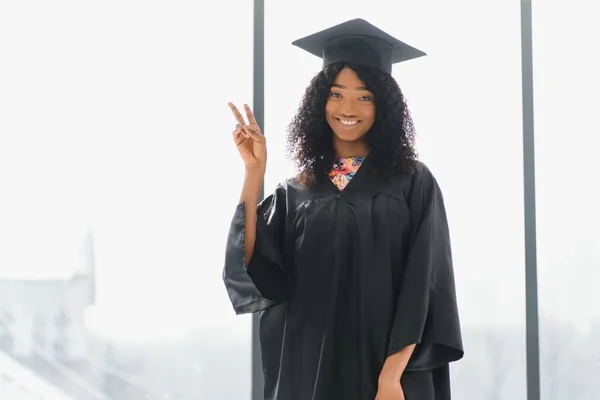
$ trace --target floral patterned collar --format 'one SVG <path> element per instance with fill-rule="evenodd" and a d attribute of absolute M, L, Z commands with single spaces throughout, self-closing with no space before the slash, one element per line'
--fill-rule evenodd
<path fill-rule="evenodd" d="M 363 163 L 364 158 L 360 157 L 348 157 L 344 158 L 339 158 L 334 161 L 332 169 L 329 173 L 329 177 L 339 190 L 342 191 L 348 184 Z"/>

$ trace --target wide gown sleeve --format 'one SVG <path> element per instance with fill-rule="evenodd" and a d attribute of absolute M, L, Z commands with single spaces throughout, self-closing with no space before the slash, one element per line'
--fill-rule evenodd
<path fill-rule="evenodd" d="M 245 262 L 245 206 L 243 202 L 237 205 L 231 223 L 226 244 L 225 264 L 223 271 L 223 278 L 227 292 L 236 314 L 252 313 L 266 309 L 287 300 L 291 289 L 290 277 L 284 266 L 284 252 L 286 209 L 286 194 L 284 186 L 279 184 L 274 193 L 267 197 L 258 205 L 257 214 L 257 228 L 255 246 L 251 260 L 246 269 Z"/>
<path fill-rule="evenodd" d="M 463 349 L 457 302 L 448 223 L 442 193 L 434 177 L 425 165 L 421 164 L 418 170 L 414 175 L 409 200 L 411 217 L 410 246 L 406 263 L 402 275 L 388 349 L 388 355 L 393 354 L 412 344 L 417 344 L 406 370 L 429 370 L 459 359 L 463 357 Z"/>

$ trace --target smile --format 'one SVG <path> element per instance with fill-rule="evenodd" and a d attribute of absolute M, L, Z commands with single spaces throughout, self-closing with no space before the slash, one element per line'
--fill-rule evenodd
<path fill-rule="evenodd" d="M 356 120 L 347 120 L 339 119 L 338 117 L 338 121 L 345 125 L 347 125 L 349 126 L 357 124 L 360 121 Z"/>

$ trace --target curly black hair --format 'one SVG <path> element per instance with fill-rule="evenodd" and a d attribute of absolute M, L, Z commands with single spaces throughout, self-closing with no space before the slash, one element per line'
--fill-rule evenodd
<path fill-rule="evenodd" d="M 412 173 L 416 167 L 417 155 L 414 147 L 415 131 L 407 103 L 396 81 L 390 74 L 371 67 L 349 63 L 341 62 L 328 65 L 312 79 L 304 94 L 297 112 L 288 127 L 287 148 L 288 154 L 295 162 L 300 171 L 299 179 L 302 184 L 309 186 L 324 179 L 334 160 L 333 132 L 326 120 L 325 109 L 331 86 L 339 72 L 346 66 L 352 69 L 374 95 L 376 109 L 375 122 L 366 135 L 367 142 L 370 148 L 369 161 L 380 173 L 406 172 Z"/>

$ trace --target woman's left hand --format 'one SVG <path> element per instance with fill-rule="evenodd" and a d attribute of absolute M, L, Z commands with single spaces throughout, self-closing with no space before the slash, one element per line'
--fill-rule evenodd
<path fill-rule="evenodd" d="M 377 394 L 375 400 L 405 400 L 405 398 L 401 385 L 399 381 L 387 381 L 381 382 L 380 380 Z"/>

